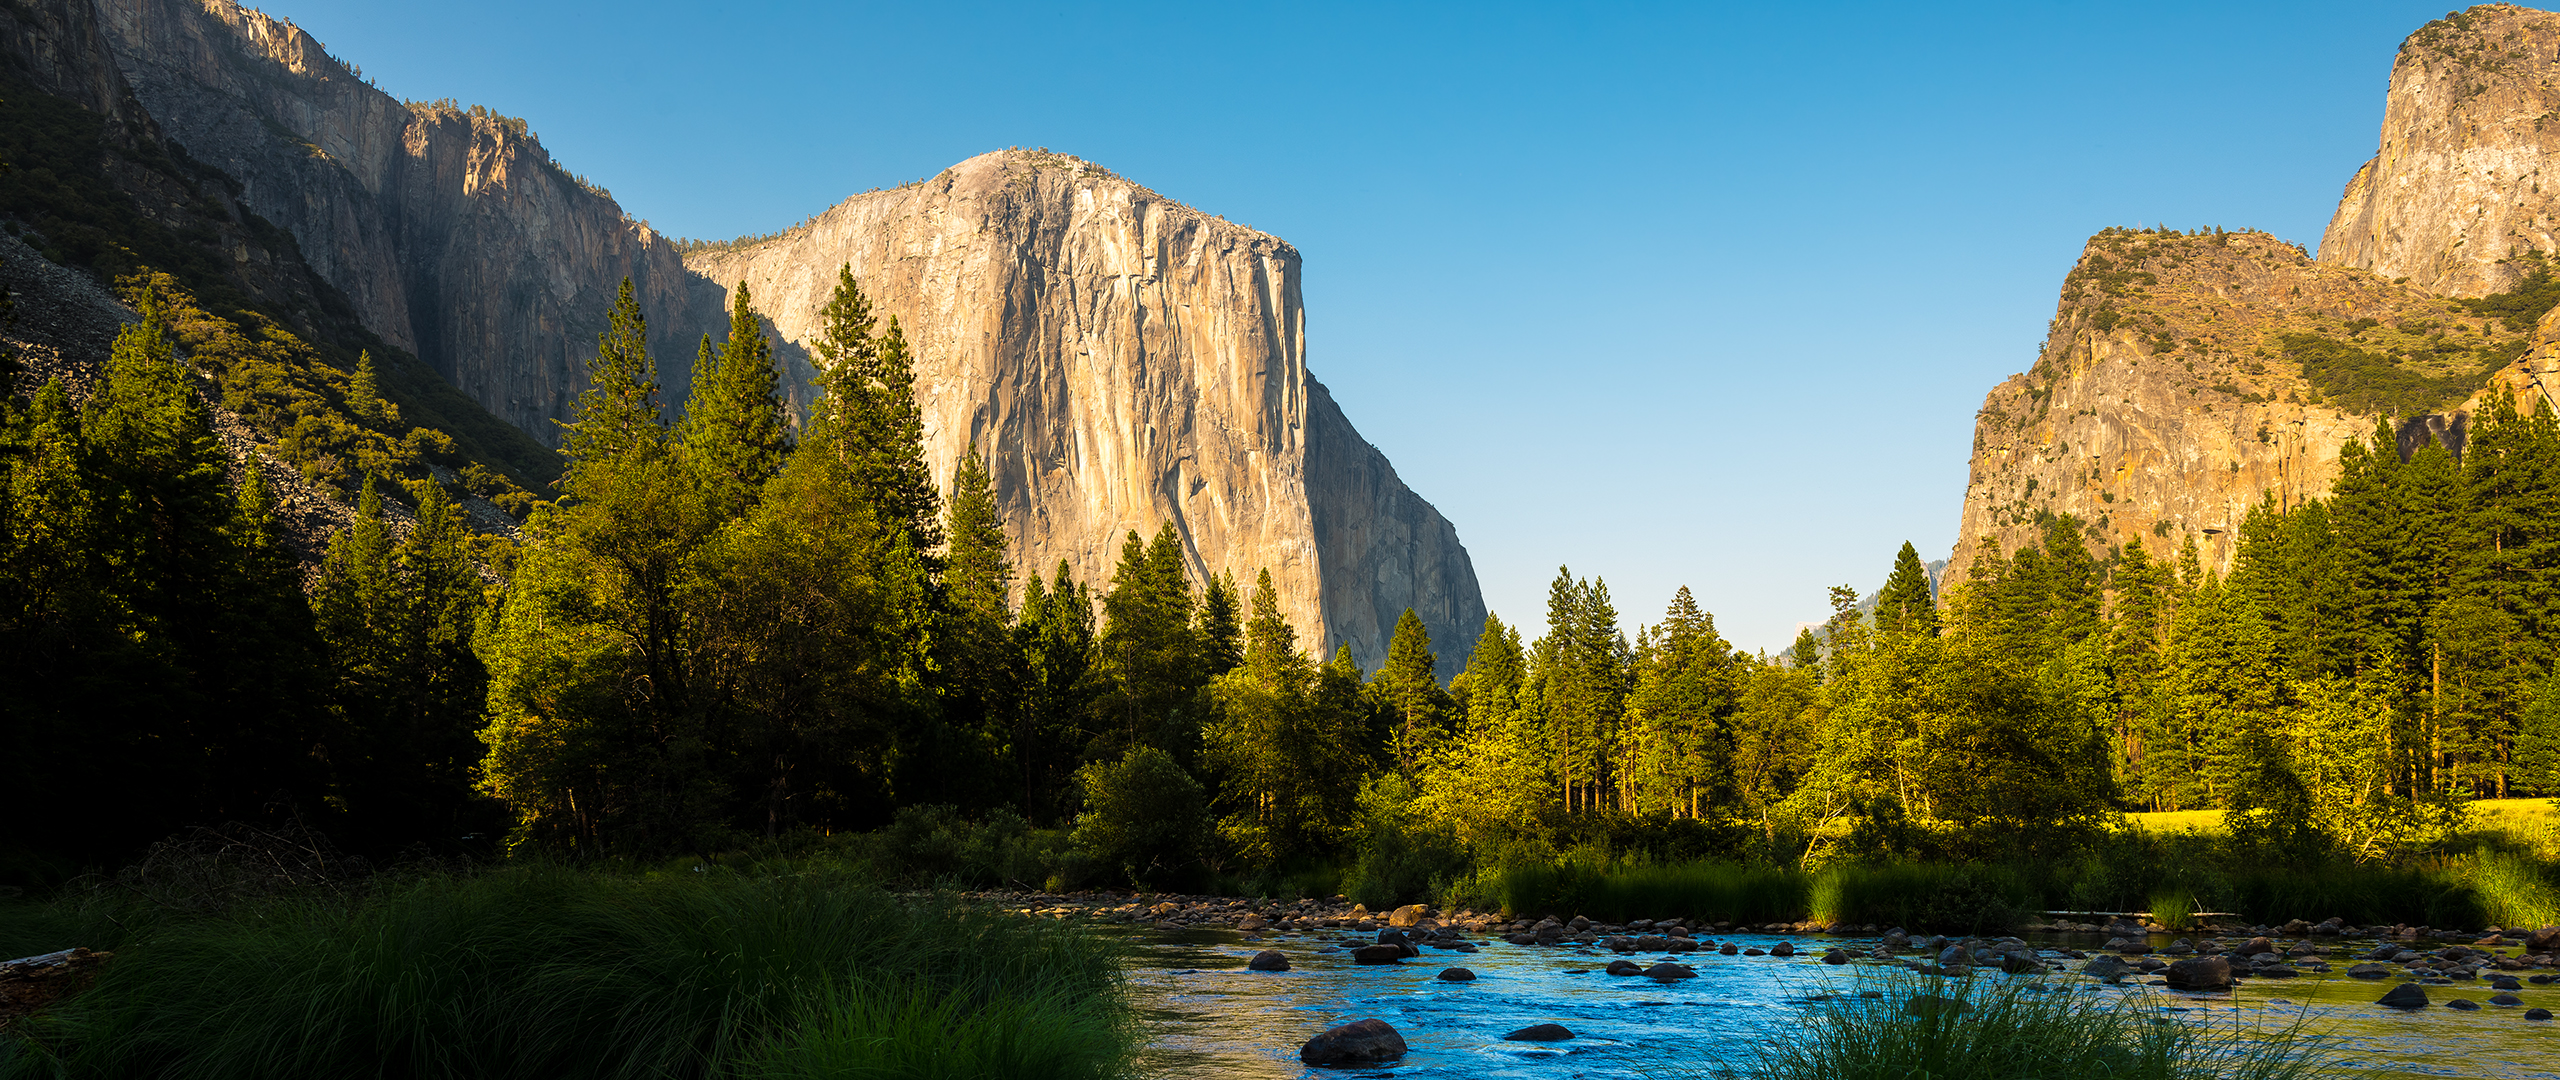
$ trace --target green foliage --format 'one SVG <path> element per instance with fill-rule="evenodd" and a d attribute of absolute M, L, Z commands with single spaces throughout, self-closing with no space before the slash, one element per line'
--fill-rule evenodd
<path fill-rule="evenodd" d="M 736 285 L 729 339 L 715 351 L 706 334 L 696 366 L 684 421 L 677 434 L 688 467 L 718 516 L 736 516 L 754 503 L 765 484 L 780 470 L 787 450 L 777 372 L 769 343 L 744 281 Z"/>
<path fill-rule="evenodd" d="M 2088 995 L 2023 981 L 1939 980 L 1899 973 L 1842 987 L 1808 1012 L 1802 1037 L 1771 1041 L 1753 1051 L 1747 1065 L 1727 1064 L 1715 1075 L 1783 1080 L 1876 1080 L 1960 1076 L 1982 1080 L 2035 1080 L 2063 1076 L 2103 1076 L 2128 1080 L 2302 1080 L 2331 1074 L 2340 1064 L 2334 1045 L 2296 1024 L 2268 1032 L 2210 1020 L 2162 1021 L 2159 1003 L 2145 995 Z M 1874 989 L 1873 998 L 1845 991 Z"/>
<path fill-rule="evenodd" d="M 326 670 L 290 556 L 279 549 L 268 492 L 260 479 L 233 486 L 206 407 L 171 343 L 164 311 L 145 297 L 144 322 L 123 328 L 87 404 L 76 412 L 58 381 L 34 397 L 0 400 L 0 516 L 0 653 L 11 658 L 10 692 L 0 696 L 0 725 L 11 733 L 0 812 L 32 826 L 0 839 L 0 871 L 19 878 L 51 876 L 89 859 L 121 857 L 188 820 L 255 819 L 299 801 L 318 814 L 329 773 L 310 751 L 324 736 Z M 91 811 L 66 815 L 58 807 L 86 801 Z M 102 803 L 88 796 L 101 789 L 122 793 Z"/>
<path fill-rule="evenodd" d="M 2474 314 L 2499 318 L 2508 330 L 2519 334 L 2532 332 L 2543 316 L 2555 306 L 2560 306 L 2560 279 L 2553 275 L 2547 257 L 2540 252 L 2534 251 L 2522 256 L 2528 267 L 2526 274 L 2508 291 L 2479 297 L 2459 299 L 2455 302 Z"/>
<path fill-rule="evenodd" d="M 2455 369 L 2440 375 L 2408 367 L 2405 358 L 2360 349 L 2336 339 L 2309 333 L 2286 333 L 2275 340 L 2284 356 L 2301 365 L 2305 377 L 2332 405 L 2352 414 L 2408 417 L 2439 412 L 2485 386 L 2490 375 L 2513 360 L 2517 351 L 2486 345 L 2450 361 Z"/>
<path fill-rule="evenodd" d="M 569 1077 L 799 1075 L 837 1063 L 886 1060 L 888 1076 L 934 1076 L 931 1049 L 1027 1064 L 1027 1075 L 1114 1076 L 1136 1044 L 1121 1003 L 1115 956 L 1097 940 L 1062 925 L 969 909 L 946 898 L 896 899 L 861 879 L 814 869 L 742 874 L 690 864 L 633 879 L 535 866 L 468 876 L 378 880 L 354 895 L 291 896 L 204 918 L 124 911 L 122 940 L 48 940 L 52 946 L 113 944 L 119 959 L 96 988 L 16 1028 L 0 1075 L 331 1077 L 374 1074 Z M 994 1029 L 1036 1019 L 1044 1026 L 1008 1033 Z"/>
<path fill-rule="evenodd" d="M 1881 630 L 1934 635 L 1938 628 L 1935 594 L 1926 569 L 1913 546 L 1907 541 L 1899 551 L 1885 585 L 1877 597 L 1877 626 Z"/>
<path fill-rule="evenodd" d="M 1149 746 L 1134 747 L 1115 762 L 1092 762 L 1079 771 L 1077 778 L 1086 809 L 1076 820 L 1075 841 L 1107 866 L 1118 868 L 1133 881 L 1149 886 L 1171 885 L 1193 876 L 1210 829 L 1202 787 L 1165 752 Z"/>

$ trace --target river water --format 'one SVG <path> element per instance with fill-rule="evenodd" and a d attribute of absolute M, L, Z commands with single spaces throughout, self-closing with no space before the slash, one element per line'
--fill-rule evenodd
<path fill-rule="evenodd" d="M 1754 1044 L 1795 1036 L 1819 993 L 1855 990 L 1890 969 L 1824 966 L 1815 958 L 1833 943 L 1864 953 L 1873 938 L 1736 935 L 1715 939 L 1763 949 L 1785 939 L 1814 954 L 1785 959 L 1692 952 L 1671 959 L 1694 966 L 1699 978 L 1668 983 L 1603 974 L 1614 954 L 1592 947 L 1530 947 L 1490 941 L 1474 954 L 1424 947 L 1424 956 L 1389 966 L 1356 966 L 1346 953 L 1349 943 L 1372 939 L 1347 932 L 1273 934 L 1251 941 L 1233 931 L 1133 929 L 1132 989 L 1152 1036 L 1148 1062 L 1159 1076 L 1234 1078 L 1602 1078 L 1712 1075 L 1720 1064 L 1746 1065 Z M 2102 987 L 2077 975 L 2006 976 L 1987 971 L 1971 979 L 2028 979 L 2093 995 L 2142 994 L 2170 1020 L 2277 1030 L 2301 1019 L 2334 1037 L 2357 1077 L 2459 1077 L 2560 1080 L 2560 1022 L 2524 1020 L 2521 1012 L 2535 1005 L 2560 1011 L 2560 986 L 2524 985 L 2521 1007 L 2494 1007 L 2486 980 L 2425 987 L 2435 1005 L 2412 1014 L 2371 1004 L 2401 979 L 2351 980 L 2331 949 L 2332 974 L 2248 981 L 2234 991 L 2212 994 L 2171 993 L 2155 987 Z M 1312 1071 L 1296 1060 L 1301 1044 L 1325 1028 L 1369 1016 L 1387 1021 L 1405 1037 L 1411 1053 L 1392 1066 Z M 1578 1036 L 1562 1044 L 1505 1043 L 1504 1033 L 1542 1022 L 1562 1023 Z M 1245 962 L 1265 947 L 1289 955 L 1292 971 L 1249 972 Z M 1448 965 L 1474 970 L 1474 982 L 1443 982 L 1435 976 Z M 2477 1013 L 2444 1008 L 2451 996 L 2482 1003 Z M 1665 957 L 1638 954 L 1629 958 L 1646 965 Z"/>

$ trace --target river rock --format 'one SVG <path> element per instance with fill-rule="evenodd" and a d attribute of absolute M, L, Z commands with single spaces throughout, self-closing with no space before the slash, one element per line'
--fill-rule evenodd
<path fill-rule="evenodd" d="M 1271 924 L 1263 917 L 1256 914 L 1248 914 L 1238 919 L 1235 924 L 1236 930 L 1249 932 L 1267 929 Z"/>
<path fill-rule="evenodd" d="M 1644 974 L 1645 968 L 1630 961 L 1622 959 L 1613 961 L 1605 968 L 1606 974 L 1613 976 L 1635 976 Z"/>
<path fill-rule="evenodd" d="M 2478 1002 L 2465 998 L 2451 998 L 2445 1003 L 2446 1007 L 2462 1011 L 2475 1011 L 2481 1008 Z"/>
<path fill-rule="evenodd" d="M 2128 965 L 2115 955 L 2101 953 L 2091 957 L 2083 964 L 2082 972 L 2092 977 L 2111 982 L 2123 976 L 2128 970 Z"/>
<path fill-rule="evenodd" d="M 1947 945 L 1939 954 L 1937 958 L 1939 964 L 1946 967 L 1953 967 L 1960 966 L 1966 963 L 1968 959 L 1967 951 L 1963 945 L 1959 944 Z"/>
<path fill-rule="evenodd" d="M 1255 954 L 1248 963 L 1248 969 L 1256 971 L 1287 971 L 1291 969 L 1290 962 L 1284 954 L 1275 950 L 1263 950 Z"/>
<path fill-rule="evenodd" d="M 2243 957 L 2252 957 L 2263 954 L 2274 953 L 2278 951 L 2273 941 L 2265 937 L 2254 937 L 2249 940 L 2238 949 L 2238 954 Z"/>
<path fill-rule="evenodd" d="M 2203 991 L 2226 989 L 2231 986 L 2231 967 L 2228 959 L 2218 956 L 2206 956 L 2179 960 L 2169 965 L 2165 977 L 2167 985 L 2172 989 Z"/>
<path fill-rule="evenodd" d="M 2552 1013 L 2547 1009 L 2538 1007 L 2527 1010 L 2522 1017 L 2527 1020 L 2546 1021 L 2552 1019 Z"/>
<path fill-rule="evenodd" d="M 2544 927 L 2529 934 L 2526 938 L 2525 951 L 2529 953 L 2548 953 L 2560 948 L 2560 925 Z"/>
<path fill-rule="evenodd" d="M 1738 955 L 1740 951 L 1739 947 L 1736 943 L 1726 942 L 1718 949 L 1719 955 L 1731 956 Z"/>
<path fill-rule="evenodd" d="M 2406 1010 L 2424 1009 L 2430 1002 L 2423 988 L 2413 983 L 2403 983 L 2379 998 L 2376 1003 L 2388 1007 Z"/>
<path fill-rule="evenodd" d="M 1576 1037 L 1573 1032 L 1561 1025 L 1553 1023 L 1541 1023 L 1513 1031 L 1503 1037 L 1505 1041 L 1555 1042 L 1571 1040 Z"/>
<path fill-rule="evenodd" d="M 2041 970 L 2044 963 L 2031 951 L 2014 950 L 2000 954 L 2000 964 L 2003 971 L 2010 974 L 2022 974 Z"/>
<path fill-rule="evenodd" d="M 1411 928 L 1417 926 L 1428 909 L 1427 905 L 1413 904 L 1396 908 L 1389 914 L 1389 926 L 1395 928 Z"/>
<path fill-rule="evenodd" d="M 1769 949 L 1769 955 L 1776 957 L 1792 957 L 1796 951 L 1791 942 L 1781 942 Z"/>
<path fill-rule="evenodd" d="M 2386 965 L 2375 963 L 2359 963 L 2350 967 L 2347 972 L 2350 977 L 2362 979 L 2379 979 L 2387 977 L 2391 974 L 2391 969 Z"/>
<path fill-rule="evenodd" d="M 1409 954 L 1410 946 L 1399 944 L 1373 944 L 1359 947 L 1350 951 L 1356 964 L 1367 965 L 1396 964 Z"/>
<path fill-rule="evenodd" d="M 1370 1018 L 1329 1029 L 1306 1043 L 1300 1053 L 1301 1062 L 1313 1066 L 1377 1063 L 1399 1059 L 1408 1051 L 1405 1040 L 1392 1026 L 1381 1020 Z"/>
<path fill-rule="evenodd" d="M 1654 965 L 1643 972 L 1646 977 L 1665 982 L 1697 977 L 1696 972 L 1687 966 L 1663 961 Z"/>
<path fill-rule="evenodd" d="M 2504 991 L 2516 991 L 2522 989 L 2522 984 L 2513 976 L 2500 975 L 2492 978 L 2490 984 L 2492 989 Z"/>
<path fill-rule="evenodd" d="M 2390 943 L 2384 943 L 2368 951 L 2360 958 L 2369 961 L 2389 961 L 2394 959 L 2402 950 L 2400 946 Z"/>
<path fill-rule="evenodd" d="M 2509 1007 L 2520 1005 L 2523 1003 L 2521 998 L 2511 993 L 2500 993 L 2493 996 L 2489 999 L 2491 1004 Z"/>
<path fill-rule="evenodd" d="M 1437 978 L 1442 981 L 1459 982 L 1474 981 L 1477 976 L 1471 969 L 1460 967 L 1449 967 L 1438 973 Z"/>
<path fill-rule="evenodd" d="M 1822 959 L 1824 964 L 1836 966 L 1846 965 L 1852 961 L 1852 955 L 1848 950 L 1839 948 L 1832 948 L 1825 953 Z"/>

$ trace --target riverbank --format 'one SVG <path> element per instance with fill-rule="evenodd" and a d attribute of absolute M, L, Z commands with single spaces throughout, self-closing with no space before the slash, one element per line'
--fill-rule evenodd
<path fill-rule="evenodd" d="M 971 1075 L 1096 1080 L 1123 1075 L 1138 1043 L 1125 1003 L 1121 949 L 1102 936 L 942 895 L 892 895 L 857 873 L 803 868 L 741 874 L 708 867 L 628 874 L 547 865 L 376 876 L 249 895 L 186 894 L 193 906 L 114 885 L 0 905 L 0 957 L 82 947 L 111 954 L 88 987 L 0 1025 L 0 1078 L 71 1076 L 104 1080 L 182 1075 L 334 1078 L 365 1075 L 783 1080 L 850 1075 L 883 1078 Z"/>

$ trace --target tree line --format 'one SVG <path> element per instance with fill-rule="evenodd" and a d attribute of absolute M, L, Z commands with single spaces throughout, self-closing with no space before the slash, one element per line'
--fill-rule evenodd
<path fill-rule="evenodd" d="M 306 584 L 280 541 L 263 477 L 222 450 L 165 312 L 149 291 L 83 406 L 57 382 L 9 401 L 0 423 L 0 647 L 13 657 L 4 792 L 15 819 L 59 823 L 14 839 L 12 873 L 113 857 L 185 823 L 298 814 L 374 854 L 484 842 L 590 855 L 649 855 L 874 829 L 922 806 L 1070 834 L 1095 875 L 1156 881 L 1339 864 L 1386 892 L 1588 843 L 1744 858 L 1981 857 L 2069 848 L 2129 809 L 2227 809 L 2243 833 L 2300 849 L 2376 855 L 2444 834 L 2468 798 L 2560 788 L 2560 701 L 2547 658 L 2560 615 L 2560 430 L 2547 407 L 2489 409 L 2459 456 L 2431 441 L 2404 458 L 2389 426 L 2347 449 L 2330 498 L 2250 512 L 2228 576 L 2206 570 L 2194 549 L 2093 551 L 2079 521 L 2049 517 L 2041 542 L 2010 553 L 1988 545 L 1942 597 L 1907 543 L 1878 594 L 1833 588 L 1831 619 L 1776 656 L 1736 650 L 1685 587 L 1630 639 L 1605 582 L 1558 570 L 1540 635 L 1489 617 L 1461 674 L 1440 684 L 1429 634 L 1408 611 L 1377 666 L 1305 646 L 1267 575 L 1194 579 L 1175 530 L 1128 535 L 1110 581 L 1015 569 L 985 461 L 974 447 L 944 483 L 927 471 L 910 346 L 844 270 L 819 318 L 820 394 L 801 418 L 785 412 L 763 322 L 741 285 L 725 340 L 701 339 L 689 397 L 672 409 L 654 385 L 645 318 L 627 286 L 611 308 L 565 447 L 557 500 L 534 505 L 518 545 L 471 537 L 450 493 L 431 481 L 366 480 L 357 513 Z M 384 515 L 386 493 L 417 507 L 405 528 Z"/>

